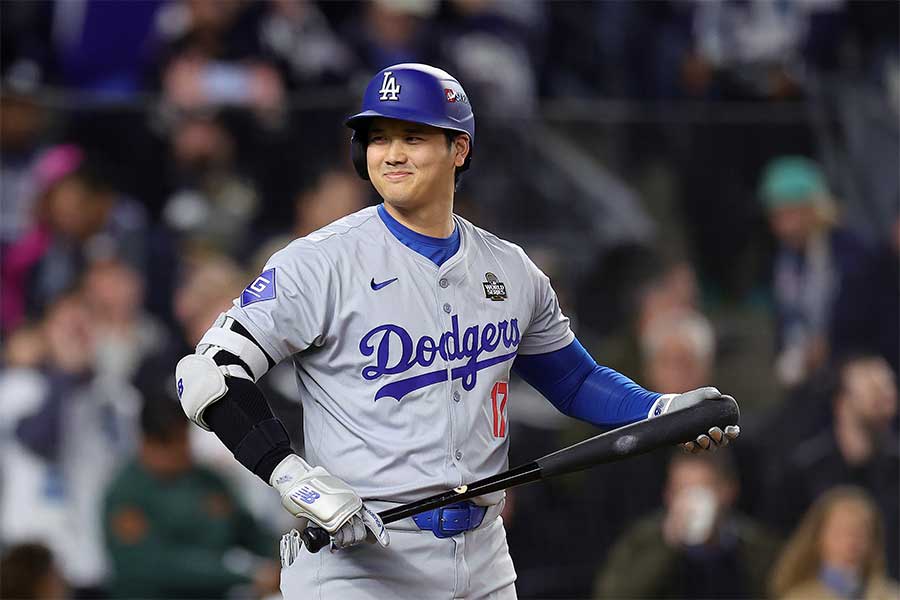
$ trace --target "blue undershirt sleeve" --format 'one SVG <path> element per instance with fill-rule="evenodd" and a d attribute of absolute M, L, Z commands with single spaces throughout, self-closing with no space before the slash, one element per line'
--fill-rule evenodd
<path fill-rule="evenodd" d="M 557 351 L 532 355 L 518 355 L 513 365 L 514 371 L 549 400 L 556 408 L 566 415 L 586 421 L 598 426 L 619 426 L 644 419 L 661 394 L 646 390 L 628 378 L 612 369 L 598 365 L 576 338 L 571 344 Z"/>

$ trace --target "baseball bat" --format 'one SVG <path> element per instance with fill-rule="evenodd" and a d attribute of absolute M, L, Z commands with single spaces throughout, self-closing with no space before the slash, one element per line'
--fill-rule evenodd
<path fill-rule="evenodd" d="M 430 510 L 493 492 L 510 488 L 555 476 L 576 472 L 591 467 L 643 454 L 657 449 L 691 441 L 711 428 L 738 424 L 740 413 L 736 402 L 731 396 L 723 396 L 720 400 L 702 402 L 695 406 L 634 423 L 606 432 L 539 458 L 532 462 L 451 490 L 380 512 L 379 517 L 387 524 Z M 330 543 L 330 535 L 323 529 L 313 526 L 300 533 L 307 551 L 315 553 Z"/>

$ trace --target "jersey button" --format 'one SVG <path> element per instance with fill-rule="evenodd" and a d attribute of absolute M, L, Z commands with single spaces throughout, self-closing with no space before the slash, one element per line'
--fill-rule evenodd
<path fill-rule="evenodd" d="M 457 461 L 461 460 L 462 456 L 462 452 L 458 450 L 457 450 L 455 454 L 455 457 Z"/>
<path fill-rule="evenodd" d="M 459 401 L 460 403 L 461 396 L 459 392 L 458 391 L 454 391 L 452 395 L 453 400 L 458 403 Z"/>
<path fill-rule="evenodd" d="M 449 282 L 446 278 L 442 278 L 439 280 L 439 284 L 441 288 L 446 288 L 449 286 Z"/>
<path fill-rule="evenodd" d="M 445 303 L 442 308 L 443 308 L 444 312 L 449 314 L 451 312 L 452 308 L 450 304 L 449 303 Z"/>

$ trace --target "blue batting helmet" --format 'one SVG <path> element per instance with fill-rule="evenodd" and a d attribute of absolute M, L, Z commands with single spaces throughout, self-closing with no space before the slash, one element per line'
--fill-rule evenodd
<path fill-rule="evenodd" d="M 468 98 L 459 82 L 447 72 L 429 65 L 414 63 L 404 63 L 388 67 L 379 72 L 367 86 L 362 103 L 362 111 L 348 118 L 344 123 L 354 131 L 351 141 L 351 154 L 355 169 L 362 178 L 368 180 L 366 160 L 367 128 L 372 118 L 381 117 L 420 123 L 443 129 L 468 134 L 470 141 L 470 150 L 465 162 L 456 172 L 468 169 L 471 160 L 475 129 L 474 115 Z"/>

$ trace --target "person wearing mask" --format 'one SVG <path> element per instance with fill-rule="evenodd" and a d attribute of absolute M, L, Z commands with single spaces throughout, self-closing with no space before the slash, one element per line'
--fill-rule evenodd
<path fill-rule="evenodd" d="M 671 461 L 663 497 L 664 509 L 636 523 L 616 543 L 596 580 L 595 598 L 759 598 L 765 595 L 764 581 L 776 549 L 776 542 L 761 526 L 732 508 L 738 496 L 737 478 L 727 453 L 721 450 L 715 454 L 677 454 Z"/>

